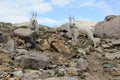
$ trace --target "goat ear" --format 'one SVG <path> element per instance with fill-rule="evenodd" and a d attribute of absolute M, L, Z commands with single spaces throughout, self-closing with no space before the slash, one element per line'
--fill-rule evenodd
<path fill-rule="evenodd" d="M 32 19 L 33 18 L 35 14 L 34 13 L 33 11 L 31 14 Z"/>
<path fill-rule="evenodd" d="M 35 19 L 37 16 L 37 11 L 35 14 Z"/>

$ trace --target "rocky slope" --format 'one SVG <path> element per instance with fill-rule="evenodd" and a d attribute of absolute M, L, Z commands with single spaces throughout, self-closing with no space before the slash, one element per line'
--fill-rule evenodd
<path fill-rule="evenodd" d="M 1 37 L 0 46 L 0 80 L 120 80 L 120 39 L 112 38 L 113 39 L 95 37 L 95 40 L 97 44 L 97 48 L 93 48 L 90 44 L 88 40 L 83 36 L 79 36 L 79 38 L 78 42 L 73 42 L 71 39 L 71 34 L 67 31 L 65 27 L 54 28 L 44 27 L 41 26 L 39 30 L 39 34 L 25 27 L 15 29 L 11 24 L 9 24 L 10 28 L 9 29 L 6 23 L 4 23 L 4 26 L 0 24 L 0 39 Z"/>

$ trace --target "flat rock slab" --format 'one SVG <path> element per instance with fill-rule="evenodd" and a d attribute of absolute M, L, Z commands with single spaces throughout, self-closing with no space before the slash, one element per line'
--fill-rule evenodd
<path fill-rule="evenodd" d="M 19 28 L 15 30 L 14 33 L 15 34 L 21 36 L 31 36 L 29 35 L 33 34 L 34 31 L 33 31 L 28 28 Z"/>
<path fill-rule="evenodd" d="M 70 53 L 70 50 L 63 42 L 57 41 L 53 43 L 54 48 L 59 52 L 68 53 Z"/>
<path fill-rule="evenodd" d="M 70 77 L 64 76 L 66 77 L 55 77 L 44 79 L 47 80 L 81 80 L 79 78 L 75 77 Z"/>
<path fill-rule="evenodd" d="M 113 46 L 117 46 L 120 45 L 120 39 L 112 39 L 111 41 Z"/>
<path fill-rule="evenodd" d="M 37 33 L 36 32 L 31 30 L 28 28 L 19 28 L 14 31 L 14 35 L 26 41 L 35 41 L 33 40 L 37 39 Z"/>
<path fill-rule="evenodd" d="M 22 55 L 15 58 L 17 62 L 18 60 L 19 62 L 21 67 L 28 69 L 38 69 L 45 68 L 49 62 L 49 59 L 46 55 L 38 53 L 33 53 L 29 55 Z"/>
<path fill-rule="evenodd" d="M 117 53 L 105 53 L 105 57 L 110 60 L 119 59 L 120 59 L 120 52 L 115 52 Z"/>

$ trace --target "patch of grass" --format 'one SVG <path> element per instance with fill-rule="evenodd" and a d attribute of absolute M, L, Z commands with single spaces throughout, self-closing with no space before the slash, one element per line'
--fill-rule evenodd
<path fill-rule="evenodd" d="M 78 71 L 79 74 L 78 74 L 80 78 L 81 79 L 85 79 L 86 77 L 87 76 L 82 73 L 85 71 Z"/>
<path fill-rule="evenodd" d="M 43 28 L 39 28 L 39 32 L 41 33 L 45 33 L 46 30 Z"/>
<path fill-rule="evenodd" d="M 28 28 L 28 26 L 20 26 L 20 28 Z"/>
<path fill-rule="evenodd" d="M 61 77 L 65 75 L 66 74 L 60 74 L 60 73 L 56 75 L 59 77 Z"/>

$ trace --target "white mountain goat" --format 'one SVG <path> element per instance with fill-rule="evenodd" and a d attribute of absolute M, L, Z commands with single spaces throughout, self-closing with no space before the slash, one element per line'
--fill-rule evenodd
<path fill-rule="evenodd" d="M 29 21 L 29 26 L 31 30 L 35 30 L 35 32 L 39 33 L 39 25 L 36 19 L 37 13 L 33 13 L 32 16 Z"/>
<path fill-rule="evenodd" d="M 96 44 L 95 44 L 93 35 L 94 27 L 88 26 L 82 24 L 78 21 L 73 18 L 75 17 L 71 18 L 73 17 L 69 17 L 70 22 L 69 23 L 69 27 L 72 34 L 72 39 L 73 41 L 77 41 L 77 39 L 80 33 L 85 34 L 83 35 L 87 35 L 88 39 L 90 39 L 92 41 L 92 45 L 93 43 L 95 48 L 96 46 Z"/>
<path fill-rule="evenodd" d="M 18 27 L 25 26 L 31 29 L 32 30 L 33 30 L 38 33 L 39 33 L 39 25 L 36 19 L 37 13 L 32 13 L 32 16 L 28 22 L 17 23 L 13 25 L 16 27 Z"/>

